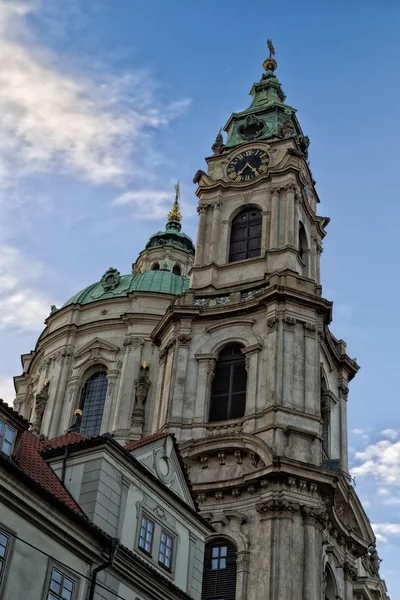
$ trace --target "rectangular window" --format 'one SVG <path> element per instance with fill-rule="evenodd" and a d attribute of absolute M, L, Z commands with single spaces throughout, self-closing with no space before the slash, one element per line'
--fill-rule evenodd
<path fill-rule="evenodd" d="M 141 521 L 140 533 L 139 538 L 139 547 L 145 551 L 150 554 L 152 549 L 152 545 L 154 532 L 154 524 L 151 520 L 146 517 L 142 516 Z"/>
<path fill-rule="evenodd" d="M 49 590 L 47 600 L 72 600 L 73 596 L 74 586 L 74 581 L 59 570 L 60 569 L 53 568 L 51 573 L 51 577 L 49 585 Z"/>
<path fill-rule="evenodd" d="M 171 570 L 172 559 L 173 543 L 173 538 L 168 533 L 163 530 L 161 533 L 160 547 L 159 554 L 159 563 L 164 567 L 169 570 Z"/>
<path fill-rule="evenodd" d="M 10 544 L 10 537 L 0 530 L 0 584 L 1 584 L 4 574 L 6 562 Z"/>
<path fill-rule="evenodd" d="M 211 569 L 213 570 L 226 569 L 227 546 L 215 546 L 212 548 L 211 559 Z"/>
<path fill-rule="evenodd" d="M 9 427 L 6 423 L 0 420 L 0 450 L 8 456 L 11 456 L 15 439 L 16 437 L 16 432 L 13 428 Z"/>

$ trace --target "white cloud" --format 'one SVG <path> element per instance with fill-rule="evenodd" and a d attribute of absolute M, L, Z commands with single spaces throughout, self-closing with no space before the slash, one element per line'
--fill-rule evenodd
<path fill-rule="evenodd" d="M 352 468 L 352 474 L 356 476 L 363 476 L 370 475 L 387 485 L 400 485 L 400 442 L 394 442 L 387 440 L 382 440 L 374 444 L 368 446 L 362 451 L 356 453 L 355 460 L 361 461 L 361 465 Z"/>
<path fill-rule="evenodd" d="M 0 5 L 0 133 L 0 181 L 10 183 L 16 175 L 53 170 L 68 172 L 97 184 L 123 182 L 134 175 L 135 155 L 145 148 L 149 131 L 167 124 L 186 110 L 190 100 L 182 99 L 159 107 L 155 100 L 155 86 L 146 72 L 132 72 L 120 76 L 107 74 L 104 70 L 99 75 L 94 67 L 90 72 L 73 72 L 60 64 L 56 56 L 45 50 L 29 35 L 24 34 L 24 15 L 35 8 L 34 4 L 15 1 Z"/>
<path fill-rule="evenodd" d="M 371 525 L 375 533 L 377 540 L 383 542 L 387 542 L 389 537 L 396 536 L 400 535 L 400 524 L 388 523 L 376 523 Z"/>
<path fill-rule="evenodd" d="M 15 395 L 15 388 L 14 390 L 13 380 L 12 376 L 0 376 L 0 398 L 8 404 L 12 406 Z"/>
<path fill-rule="evenodd" d="M 43 326 L 43 320 L 49 315 L 51 300 L 46 294 L 37 290 L 40 279 L 46 276 L 46 270 L 44 265 L 25 256 L 18 249 L 8 246 L 0 246 L 0 302 L 1 306 L 0 317 L 0 328 L 13 327 L 19 330 L 40 330 Z"/>
<path fill-rule="evenodd" d="M 158 190 L 144 190 L 140 191 L 129 191 L 122 194 L 113 200 L 112 204 L 119 206 L 130 206 L 142 210 L 137 215 L 146 218 L 158 219 L 163 217 L 166 218 L 167 214 L 171 207 L 173 200 L 173 195 L 171 191 L 170 192 Z"/>
<path fill-rule="evenodd" d="M 383 436 L 393 440 L 395 440 L 398 438 L 399 434 L 396 430 L 390 429 L 385 429 L 380 432 Z"/>

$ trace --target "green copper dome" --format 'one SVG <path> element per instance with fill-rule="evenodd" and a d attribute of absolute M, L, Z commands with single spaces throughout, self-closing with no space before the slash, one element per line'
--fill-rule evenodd
<path fill-rule="evenodd" d="M 126 297 L 130 292 L 148 292 L 178 295 L 186 291 L 189 287 L 189 279 L 184 276 L 175 274 L 167 270 L 151 270 L 140 274 L 134 273 L 121 276 L 116 269 L 110 268 L 103 276 L 100 281 L 93 284 L 76 294 L 63 305 L 63 308 L 70 305 L 75 304 L 85 305 L 100 300 L 122 297 Z"/>

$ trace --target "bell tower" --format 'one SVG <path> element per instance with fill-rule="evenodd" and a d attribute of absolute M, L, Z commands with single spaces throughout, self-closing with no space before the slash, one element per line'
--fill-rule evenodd
<path fill-rule="evenodd" d="M 347 420 L 348 385 L 360 367 L 347 355 L 344 340 L 337 340 L 329 330 L 333 304 L 323 297 L 320 279 L 320 259 L 328 218 L 317 215 L 318 197 L 308 161 L 308 142 L 275 74 L 277 67 L 273 45 L 268 41 L 270 56 L 263 62 L 264 74 L 251 90 L 252 101 L 249 109 L 231 115 L 225 127 L 226 143 L 220 132 L 212 147 L 213 155 L 206 159 L 208 170 L 196 172 L 199 224 L 190 290 L 176 299 L 153 332 L 153 340 L 159 347 L 159 374 L 153 430 L 169 430 L 176 435 L 204 516 L 212 522 L 218 532 L 208 541 L 202 600 L 222 597 L 226 600 L 305 600 L 369 598 L 387 599 L 385 584 L 371 566 L 375 535 L 355 492 L 348 473 Z"/>

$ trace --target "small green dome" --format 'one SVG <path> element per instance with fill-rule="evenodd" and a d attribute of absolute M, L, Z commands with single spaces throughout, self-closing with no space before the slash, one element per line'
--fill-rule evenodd
<path fill-rule="evenodd" d="M 70 305 L 75 304 L 85 305 L 100 300 L 123 297 L 134 291 L 159 293 L 177 295 L 181 294 L 189 288 L 189 279 L 184 276 L 175 274 L 167 270 L 151 270 L 140 274 L 134 273 L 121 276 L 117 270 L 110 268 L 103 276 L 101 280 L 93 284 L 76 294 L 63 305 L 63 308 Z"/>
<path fill-rule="evenodd" d="M 154 248 L 158 248 L 168 246 L 185 252 L 194 256 L 195 252 L 195 247 L 190 237 L 181 231 L 181 225 L 179 221 L 175 220 L 171 220 L 167 222 L 165 231 L 160 231 L 152 235 L 146 245 L 146 250 Z"/>

